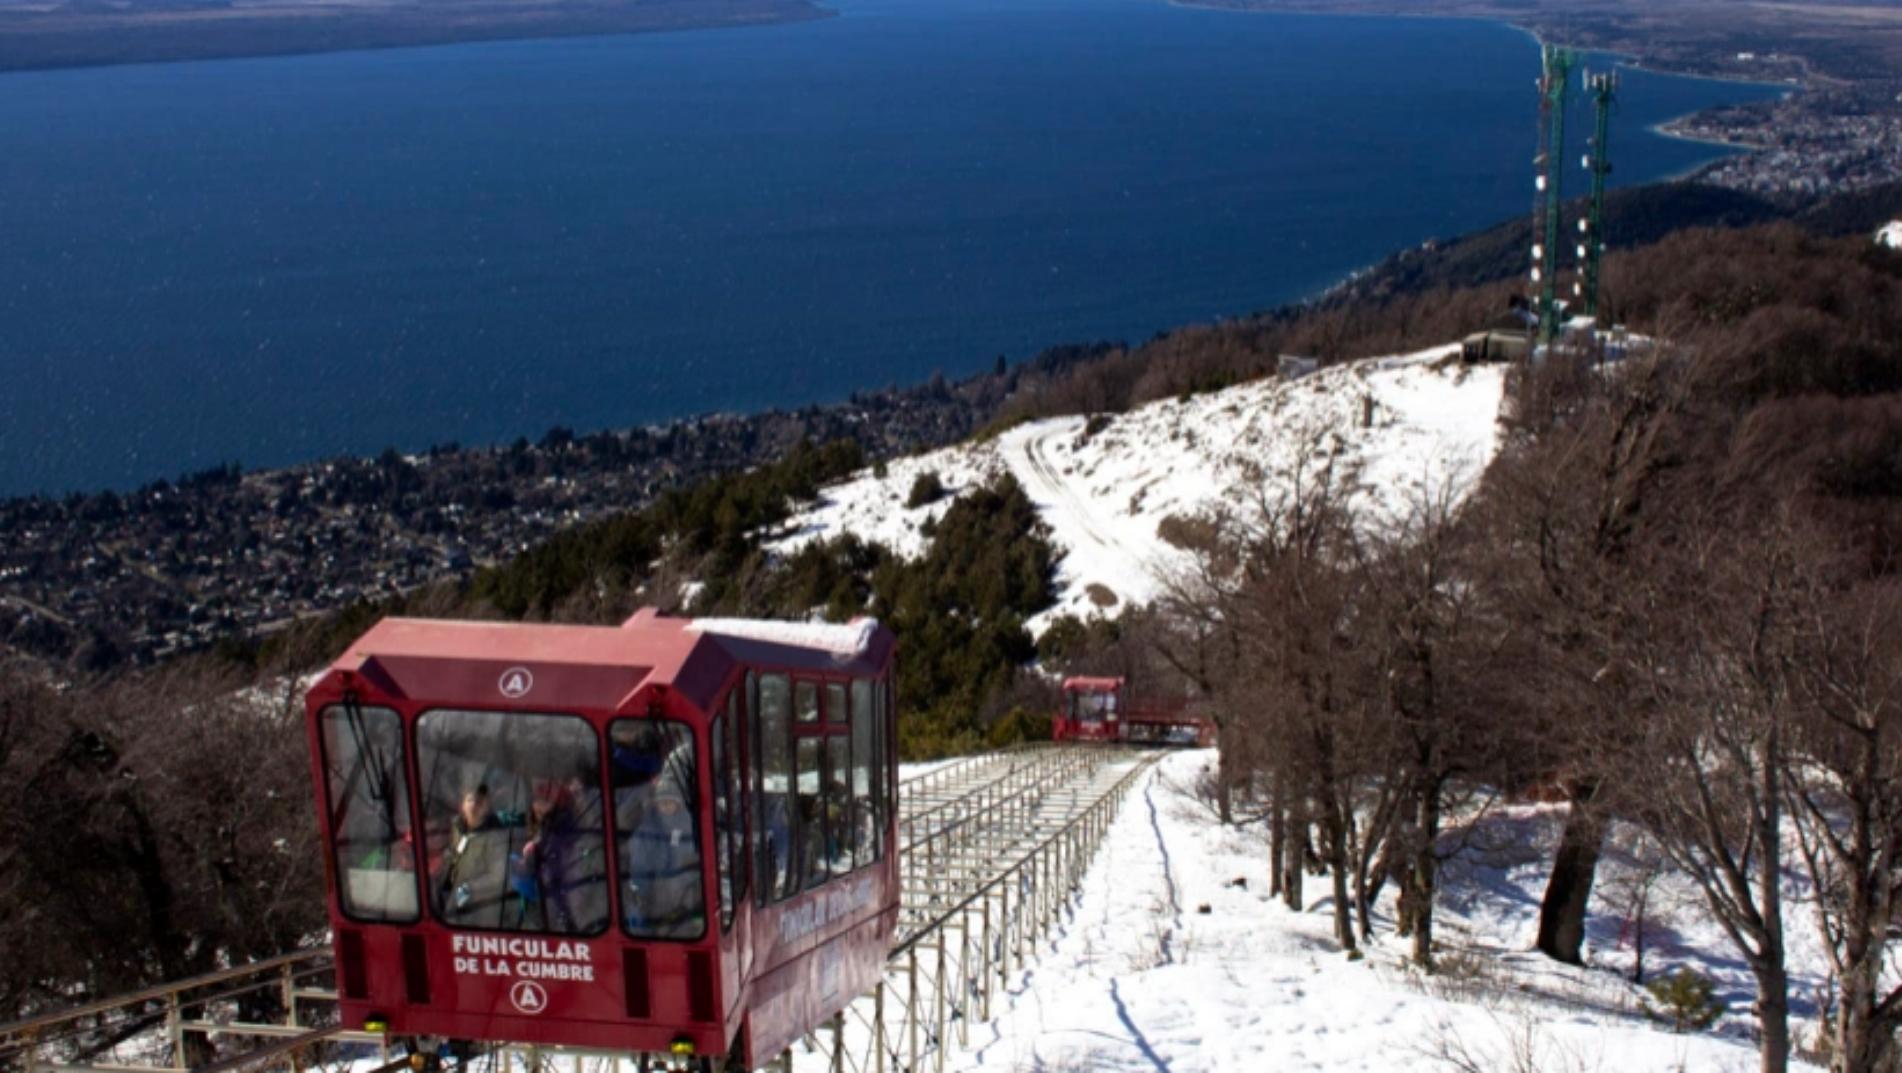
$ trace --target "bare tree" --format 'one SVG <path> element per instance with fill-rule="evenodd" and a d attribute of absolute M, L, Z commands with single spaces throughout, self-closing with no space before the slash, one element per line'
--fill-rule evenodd
<path fill-rule="evenodd" d="M 1698 886 L 1715 919 L 1756 978 L 1761 1070 L 1782 1073 L 1789 1060 L 1788 979 L 1782 891 L 1784 866 L 1783 785 L 1790 771 L 1795 573 L 1801 548 L 1789 526 L 1775 520 L 1752 528 L 1738 518 L 1711 518 L 1683 530 L 1677 548 L 1657 556 L 1650 583 L 1631 585 L 1623 648 L 1611 674 L 1630 677 L 1650 701 L 1634 713 L 1638 733 L 1615 740 L 1608 762 L 1645 772 L 1641 790 L 1628 783 L 1624 800 L 1647 821 L 1666 856 Z"/>
<path fill-rule="evenodd" d="M 311 807 L 309 763 L 295 678 L 256 685 L 209 662 L 191 662 L 158 672 L 66 692 L 16 678 L 0 682 L 0 777 L 16 790 L 0 802 L 0 890 L 17 910 L 0 923 L 0 940 L 9 952 L 0 964 L 0 993 L 10 1013 L 128 990 L 282 952 L 298 945 L 322 927 L 321 861 Z"/>
<path fill-rule="evenodd" d="M 1476 528 L 1465 520 L 1453 480 L 1425 486 L 1409 505 L 1406 515 L 1374 539 L 1358 566 L 1367 576 L 1371 623 L 1378 626 L 1383 643 L 1380 671 L 1384 745 L 1393 751 L 1373 765 L 1393 787 L 1394 819 L 1389 869 L 1401 880 L 1399 931 L 1413 939 L 1412 959 L 1423 969 L 1432 970 L 1433 908 L 1437 895 L 1442 818 L 1486 783 L 1497 785 L 1511 776 L 1501 768 L 1514 754 L 1510 695 L 1491 686 L 1492 671 L 1511 633 L 1501 629 L 1488 602 L 1485 555 Z"/>
<path fill-rule="evenodd" d="M 1662 351 L 1627 361 L 1615 376 L 1604 375 L 1591 354 L 1561 354 L 1519 372 L 1509 397 L 1507 443 L 1488 476 L 1479 507 L 1494 556 L 1487 588 L 1517 636 L 1506 643 L 1525 649 L 1516 677 L 1500 681 L 1500 697 L 1514 699 L 1526 716 L 1523 767 L 1566 791 L 1570 808 L 1541 906 L 1537 948 L 1555 960 L 1580 964 L 1586 914 L 1604 837 L 1606 805 L 1624 771 L 1597 763 L 1605 740 L 1627 733 L 1623 715 L 1634 705 L 1624 678 L 1605 674 L 1616 650 L 1629 571 L 1640 565 L 1651 534 L 1667 523 L 1681 456 L 1679 419 L 1690 406 L 1700 379 L 1697 363 L 1678 351 Z"/>
<path fill-rule="evenodd" d="M 1799 850 L 1816 892 L 1819 922 L 1841 999 L 1831 1031 L 1831 1068 L 1846 1073 L 1868 1073 L 1895 1068 L 1897 1031 L 1902 1025 L 1902 992 L 1891 956 L 1902 887 L 1902 583 L 1892 578 L 1845 586 L 1812 576 L 1802 595 L 1803 620 L 1795 679 L 1805 716 L 1796 738 L 1803 760 L 1785 773 Z"/>

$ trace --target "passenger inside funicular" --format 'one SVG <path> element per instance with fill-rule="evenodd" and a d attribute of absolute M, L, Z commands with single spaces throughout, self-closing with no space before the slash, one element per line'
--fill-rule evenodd
<path fill-rule="evenodd" d="M 572 716 L 437 710 L 419 718 L 416 733 L 429 863 L 430 902 L 439 919 L 458 927 L 584 935 L 604 931 L 608 915 L 607 873 L 596 733 L 585 721 Z"/>
<path fill-rule="evenodd" d="M 695 758 L 692 731 L 686 724 L 664 720 L 616 720 L 610 731 L 614 806 L 622 886 L 623 927 L 633 938 L 696 939 L 705 933 L 705 895 L 702 887 Z"/>
<path fill-rule="evenodd" d="M 1092 724 L 1101 723 L 1105 718 L 1114 717 L 1117 709 L 1117 696 L 1114 690 L 1099 691 L 1088 687 L 1071 692 L 1072 717 L 1081 723 Z"/>

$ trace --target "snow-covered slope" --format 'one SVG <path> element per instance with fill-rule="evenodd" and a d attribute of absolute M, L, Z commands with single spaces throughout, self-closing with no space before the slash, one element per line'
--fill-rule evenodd
<path fill-rule="evenodd" d="M 1643 1015 L 1640 990 L 1606 969 L 1569 969 L 1529 953 L 1544 870 L 1503 866 L 1475 838 L 1450 869 L 1438 922 L 1445 948 L 1442 975 L 1426 980 L 1406 967 L 1400 941 L 1380 940 L 1360 962 L 1346 959 L 1333 944 L 1323 883 L 1308 912 L 1294 913 L 1269 898 L 1262 882 L 1266 849 L 1262 828 L 1223 828 L 1189 792 L 1213 753 L 1171 755 L 1124 805 L 1073 909 L 1067 911 L 991 1022 L 970 1027 L 971 1048 L 953 1055 L 946 1068 L 964 1071 L 1166 1070 L 1172 1073 L 1236 1070 L 1430 1072 L 1461 1068 L 1450 1056 L 1462 1051 L 1473 1068 L 1550 1070 L 1554 1073 L 1748 1070 L 1756 1067 L 1747 994 L 1725 986 L 1732 1009 L 1713 1033 L 1674 1035 Z M 1691 907 L 1675 918 L 1650 956 L 1651 972 L 1690 962 L 1731 986 L 1743 979 L 1714 926 Z M 1507 849 L 1549 853 L 1560 813 L 1536 808 L 1497 816 Z M 1593 933 L 1617 941 L 1617 906 L 1595 891 Z M 1383 912 L 1378 930 L 1390 937 L 1392 919 Z"/>
<path fill-rule="evenodd" d="M 1289 489 L 1298 462 L 1331 461 L 1336 479 L 1352 487 L 1355 506 L 1373 523 L 1398 517 L 1421 493 L 1469 489 L 1497 450 L 1496 422 L 1505 374 L 1502 366 L 1461 367 L 1456 344 L 1406 356 L 1334 366 L 1299 380 L 1267 379 L 1184 400 L 1162 401 L 1116 417 L 1092 435 L 1084 417 L 1059 418 L 1021 425 L 986 443 L 968 444 L 892 462 L 883 478 L 868 472 L 824 492 L 819 503 L 796 517 L 775 547 L 782 551 L 849 532 L 910 557 L 924 552 L 921 524 L 947 510 L 951 499 L 907 511 L 904 505 L 916 477 L 932 471 L 955 493 L 971 489 L 1008 470 L 1036 502 L 1065 556 L 1060 566 L 1061 599 L 1053 614 L 1117 613 L 1123 604 L 1151 602 L 1172 573 L 1188 567 L 1187 555 L 1159 535 L 1165 520 L 1248 510 L 1264 493 L 1271 498 Z"/>
<path fill-rule="evenodd" d="M 1902 219 L 1890 223 L 1877 232 L 1875 239 L 1877 244 L 1890 249 L 1902 250 Z"/>

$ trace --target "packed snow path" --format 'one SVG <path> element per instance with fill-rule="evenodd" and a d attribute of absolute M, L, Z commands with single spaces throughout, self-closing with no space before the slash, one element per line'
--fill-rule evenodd
<path fill-rule="evenodd" d="M 1442 1056 L 1456 1047 L 1488 1069 L 1510 1069 L 1529 1048 L 1539 1069 L 1561 1073 L 1755 1069 L 1755 1049 L 1738 1035 L 1671 1035 L 1643 1017 L 1629 985 L 1605 972 L 1559 971 L 1573 1000 L 1552 1002 L 1524 989 L 1548 977 L 1516 978 L 1511 966 L 1536 959 L 1515 952 L 1522 938 L 1515 930 L 1490 935 L 1474 929 L 1500 926 L 1499 920 L 1469 920 L 1444 907 L 1442 914 L 1450 961 L 1465 951 L 1498 964 L 1486 970 L 1455 961 L 1445 977 L 1425 980 L 1404 967 L 1402 945 L 1377 942 L 1362 961 L 1350 961 L 1333 946 L 1325 883 L 1309 884 L 1317 903 L 1298 914 L 1269 899 L 1261 879 L 1266 856 L 1260 829 L 1222 828 L 1190 791 L 1214 757 L 1212 752 L 1172 754 L 1148 774 L 1111 827 L 1076 902 L 1064 913 L 1027 968 L 1013 977 L 992 1020 L 970 1029 L 971 1047 L 952 1054 L 947 1068 L 965 1071 L 1130 1071 L 1134 1073 L 1343 1070 L 1419 1073 L 1452 1068 Z M 1537 890 L 1521 891 L 1521 910 L 1536 906 Z"/>

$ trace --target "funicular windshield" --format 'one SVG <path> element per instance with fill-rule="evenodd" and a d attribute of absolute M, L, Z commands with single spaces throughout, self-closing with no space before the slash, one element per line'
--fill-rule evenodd
<path fill-rule="evenodd" d="M 1095 724 L 1116 716 L 1118 705 L 1116 692 L 1112 690 L 1103 691 L 1087 689 L 1075 689 L 1070 692 L 1070 718 L 1080 723 Z"/>
<path fill-rule="evenodd" d="M 360 921 L 405 923 L 417 920 L 418 910 L 408 788 L 404 762 L 402 722 L 395 710 L 347 705 L 325 708 L 319 721 L 338 895 L 345 915 Z"/>
<path fill-rule="evenodd" d="M 617 857 L 621 878 L 622 926 L 630 937 L 646 939 L 697 939 L 705 933 L 706 919 L 698 822 L 700 812 L 692 728 L 683 723 L 651 719 L 621 719 L 610 725 L 610 755 Z"/>
<path fill-rule="evenodd" d="M 420 717 L 415 728 L 428 860 L 429 898 L 435 915 L 449 925 L 466 928 L 590 935 L 604 931 L 609 912 L 598 738 L 589 723 L 575 716 L 434 709 Z"/>

